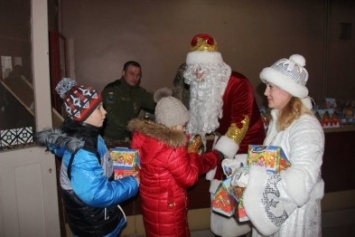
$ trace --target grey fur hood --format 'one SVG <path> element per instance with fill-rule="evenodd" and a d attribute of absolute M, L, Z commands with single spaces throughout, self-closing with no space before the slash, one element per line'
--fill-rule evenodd
<path fill-rule="evenodd" d="M 174 130 L 165 126 L 155 123 L 155 122 L 138 119 L 134 119 L 129 122 L 128 127 L 128 131 L 129 129 L 132 133 L 137 132 L 147 136 L 151 137 L 160 141 L 167 144 L 172 147 L 178 147 L 186 145 L 187 141 L 187 136 L 183 132 Z"/>
<path fill-rule="evenodd" d="M 69 150 L 69 151 L 73 153 L 84 146 L 85 142 L 80 138 L 75 137 L 73 136 L 69 136 L 65 133 L 64 133 L 59 129 L 50 129 L 39 132 L 37 135 L 37 140 L 40 145 L 45 146 L 53 146 L 57 148 L 65 148 Z"/>

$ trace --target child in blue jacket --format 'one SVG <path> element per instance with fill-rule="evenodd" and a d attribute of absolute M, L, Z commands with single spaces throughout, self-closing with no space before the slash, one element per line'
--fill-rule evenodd
<path fill-rule="evenodd" d="M 137 176 L 130 176 L 117 180 L 113 180 L 113 163 L 107 148 L 103 139 L 99 134 L 99 130 L 102 126 L 106 113 L 102 105 L 102 97 L 95 89 L 76 84 L 75 80 L 65 78 L 60 81 L 56 87 L 56 91 L 64 101 L 65 109 L 68 116 L 59 129 L 52 129 L 44 131 L 38 133 L 38 142 L 46 147 L 56 155 L 62 158 L 62 163 L 60 173 L 60 184 L 62 191 L 64 205 L 67 216 L 67 221 L 74 236 L 118 236 L 126 222 L 125 214 L 118 204 L 136 195 L 138 191 L 139 184 L 139 180 Z"/>

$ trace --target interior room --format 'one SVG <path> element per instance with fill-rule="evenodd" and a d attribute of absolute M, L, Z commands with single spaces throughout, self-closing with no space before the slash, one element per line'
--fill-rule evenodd
<path fill-rule="evenodd" d="M 63 106 L 54 89 L 56 83 L 64 77 L 74 78 L 80 83 L 93 86 L 101 92 L 108 83 L 120 78 L 124 62 L 131 60 L 139 62 L 142 67 L 141 86 L 152 93 L 163 87 L 171 88 L 179 67 L 186 59 L 192 37 L 200 33 L 210 34 L 216 39 L 218 49 L 224 60 L 232 69 L 245 75 L 251 82 L 260 108 L 266 106 L 264 93 L 265 86 L 259 78 L 260 71 L 281 58 L 288 58 L 293 54 L 304 55 L 309 74 L 308 87 L 321 123 L 325 121 L 324 112 L 334 111 L 334 107 L 329 107 L 329 101 L 335 101 L 350 114 L 345 122 L 340 121 L 336 126 L 324 125 L 325 137 L 325 150 L 322 168 L 322 176 L 325 182 L 325 195 L 322 201 L 322 218 L 323 236 L 351 236 L 355 234 L 355 179 L 353 173 L 355 161 L 351 148 L 355 137 L 355 35 L 355 1 L 350 0 L 248 1 L 225 0 L 221 1 L 205 0 L 184 0 L 174 1 L 152 0 L 33 0 L 25 4 L 21 1 L 2 0 L 0 4 L 0 52 L 2 64 L 0 110 L 0 132 L 26 127 L 31 134 L 45 127 L 58 127 L 65 117 Z M 64 211 L 57 178 L 60 167 L 60 160 L 55 160 L 53 155 L 49 154 L 37 165 L 32 161 L 17 160 L 18 154 L 42 154 L 44 150 L 36 151 L 32 141 L 14 145 L 5 141 L 6 137 L 2 135 L 0 150 L 0 191 L 0 236 L 22 236 L 32 232 L 37 236 L 71 236 Z M 208 189 L 209 183 L 202 175 L 197 184 L 188 190 L 189 204 L 189 224 L 193 236 L 214 236 L 209 229 L 210 199 Z M 121 236 L 145 236 L 139 197 L 121 204 L 128 218 L 128 223 Z M 47 188 L 34 188 L 28 201 L 19 197 L 17 202 L 11 196 L 19 196 L 30 188 L 23 176 L 23 168 L 18 167 L 19 163 L 26 171 L 36 173 L 36 177 L 27 180 L 50 186 L 51 195 L 46 196 Z M 36 210 L 31 208 L 32 203 L 44 207 L 38 219 L 43 220 L 38 225 L 33 220 L 28 224 L 20 224 L 29 220 Z M 36 195 L 44 196 L 43 205 L 34 200 Z M 30 29 L 32 25 L 40 28 Z M 43 57 L 37 58 L 38 53 Z"/>

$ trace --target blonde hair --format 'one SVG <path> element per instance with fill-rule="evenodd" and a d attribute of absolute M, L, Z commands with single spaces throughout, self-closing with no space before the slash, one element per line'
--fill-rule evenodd
<path fill-rule="evenodd" d="M 289 101 L 286 106 L 279 111 L 277 127 L 279 131 L 283 131 L 284 130 L 289 126 L 297 119 L 302 115 L 304 114 L 308 114 L 313 115 L 312 111 L 305 107 L 299 98 L 295 97 L 291 97 Z"/>

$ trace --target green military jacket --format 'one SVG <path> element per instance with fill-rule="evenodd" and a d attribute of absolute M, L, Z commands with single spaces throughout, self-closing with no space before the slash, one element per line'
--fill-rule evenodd
<path fill-rule="evenodd" d="M 132 86 L 128 84 L 123 78 L 122 78 L 107 85 L 102 92 L 103 102 L 104 107 L 107 111 L 105 123 L 103 127 L 103 135 L 105 139 L 118 140 L 124 140 L 130 137 L 130 132 L 126 129 L 127 125 L 130 120 L 137 117 L 141 109 L 153 113 L 155 108 L 155 103 L 153 99 L 153 94 L 148 92 L 140 86 Z"/>

